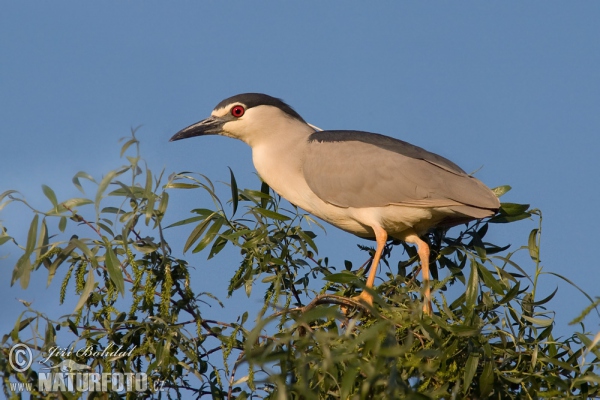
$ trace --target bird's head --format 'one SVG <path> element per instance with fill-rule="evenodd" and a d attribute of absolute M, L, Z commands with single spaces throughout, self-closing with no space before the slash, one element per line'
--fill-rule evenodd
<path fill-rule="evenodd" d="M 230 97 L 220 102 L 213 110 L 210 117 L 184 128 L 173 136 L 169 141 L 174 141 L 196 136 L 211 135 L 221 135 L 239 139 L 253 146 L 273 134 L 280 134 L 284 132 L 296 132 L 300 131 L 289 128 L 301 128 L 302 132 L 307 131 L 314 131 L 314 127 L 306 123 L 302 117 L 288 105 L 280 99 L 259 93 L 245 93 Z"/>

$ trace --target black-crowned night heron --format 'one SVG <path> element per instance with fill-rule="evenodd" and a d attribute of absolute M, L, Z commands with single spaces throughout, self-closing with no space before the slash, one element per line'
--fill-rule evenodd
<path fill-rule="evenodd" d="M 364 238 L 374 238 L 377 244 L 366 286 L 372 288 L 383 249 L 389 237 L 416 244 L 422 268 L 425 291 L 424 312 L 431 314 L 429 279 L 429 245 L 420 237 L 435 226 L 450 226 L 493 215 L 500 208 L 498 199 L 489 188 L 447 159 L 406 142 L 378 134 L 358 131 L 321 131 L 308 123 L 295 111 L 281 100 L 264 94 L 246 93 L 227 98 L 216 106 L 209 117 L 182 130 L 172 137 L 171 141 L 202 135 L 222 135 L 242 140 L 251 147 L 254 165 L 261 178 L 277 193 L 295 205 L 339 228 Z M 372 306 L 372 295 L 365 289 L 358 298 Z"/>

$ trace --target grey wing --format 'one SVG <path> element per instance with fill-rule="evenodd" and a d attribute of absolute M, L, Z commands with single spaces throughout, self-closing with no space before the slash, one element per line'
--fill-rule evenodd
<path fill-rule="evenodd" d="M 483 183 L 467 174 L 455 164 L 440 156 L 408 143 L 385 136 L 365 132 L 347 131 L 325 131 L 313 133 L 310 137 L 304 158 L 303 169 L 304 176 L 310 188 L 324 201 L 342 207 L 375 207 L 396 204 L 419 207 L 436 207 L 453 206 L 462 207 L 461 212 L 473 207 L 481 209 L 494 210 L 499 207 L 498 199 Z M 478 218 L 480 214 L 467 212 Z M 486 211 L 483 216 L 492 214 Z"/>

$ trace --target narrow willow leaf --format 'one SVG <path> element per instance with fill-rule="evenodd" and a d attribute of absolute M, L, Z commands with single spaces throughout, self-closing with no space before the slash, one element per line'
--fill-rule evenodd
<path fill-rule="evenodd" d="M 101 212 L 101 213 L 105 213 L 122 214 L 126 212 L 123 209 L 110 206 L 112 207 L 104 207 Z"/>
<path fill-rule="evenodd" d="M 554 291 L 548 296 L 541 300 L 533 302 L 533 305 L 538 306 L 545 304 L 551 300 L 554 297 L 558 290 L 558 287 L 556 287 Z"/>
<path fill-rule="evenodd" d="M 42 262 L 41 257 L 47 250 L 48 245 L 49 241 L 48 235 L 48 231 L 46 223 L 45 218 L 43 218 L 41 223 L 38 241 L 37 243 L 35 252 L 36 264 L 33 268 L 37 268 L 40 264 Z"/>
<path fill-rule="evenodd" d="M 478 294 L 478 284 L 479 282 L 478 269 L 475 263 L 471 263 L 471 271 L 468 282 L 466 290 L 466 305 L 470 311 L 471 314 L 474 311 Z"/>
<path fill-rule="evenodd" d="M 164 187 L 167 189 L 171 188 L 180 189 L 195 189 L 200 187 L 201 186 L 197 184 L 179 183 L 175 183 L 171 182 L 173 183 L 169 183 Z"/>
<path fill-rule="evenodd" d="M 111 171 L 106 175 L 105 175 L 98 186 L 97 192 L 96 194 L 94 203 L 95 203 L 96 212 L 98 215 L 100 207 L 100 203 L 104 193 L 108 186 L 116 175 L 117 175 L 117 171 Z"/>
<path fill-rule="evenodd" d="M 484 365 L 483 371 L 479 377 L 479 381 L 480 391 L 481 398 L 487 398 L 492 391 L 494 382 L 493 363 L 492 361 L 486 361 Z"/>
<path fill-rule="evenodd" d="M 270 198 L 270 188 L 268 184 L 266 182 L 262 181 L 261 185 L 261 189 L 260 192 L 264 195 L 266 196 L 262 197 L 261 196 L 260 204 L 261 202 L 261 206 L 264 210 L 267 206 Z"/>
<path fill-rule="evenodd" d="M 70 209 L 71 210 L 82 205 L 93 204 L 93 201 L 89 199 L 85 198 L 74 198 L 67 200 L 59 204 L 56 210 L 59 213 L 65 212 L 65 211 Z"/>
<path fill-rule="evenodd" d="M 0 201 L 6 197 L 14 193 L 19 193 L 15 190 L 8 190 L 0 194 Z"/>
<path fill-rule="evenodd" d="M 107 237 L 103 237 L 105 245 L 106 254 L 105 258 L 105 262 L 108 273 L 111 280 L 115 285 L 119 293 L 120 293 L 124 296 L 125 293 L 123 273 L 121 269 L 120 263 L 113 250 L 110 242 Z"/>
<path fill-rule="evenodd" d="M 512 216 L 519 215 L 523 213 L 529 209 L 530 205 L 528 204 L 506 203 L 502 203 L 501 205 L 500 212 L 501 212 L 506 215 Z"/>
<path fill-rule="evenodd" d="M 542 272 L 544 273 L 552 275 L 557 277 L 565 281 L 570 284 L 578 290 L 592 303 L 595 301 L 582 289 L 572 281 L 562 275 L 552 272 Z"/>
<path fill-rule="evenodd" d="M 299 229 L 297 233 L 313 250 L 314 252 L 318 254 L 318 250 L 316 245 L 310 236 L 305 232 L 300 229 Z"/>
<path fill-rule="evenodd" d="M 230 172 L 231 191 L 232 197 L 232 204 L 233 210 L 232 217 L 236 213 L 238 205 L 238 199 L 239 197 L 238 192 L 238 188 L 236 180 L 232 170 L 230 167 L 228 167 Z"/>
<path fill-rule="evenodd" d="M 349 368 L 344 372 L 341 383 L 341 397 L 339 398 L 345 399 L 349 399 L 353 388 L 356 383 L 356 378 L 359 372 L 359 369 L 355 367 Z"/>
<path fill-rule="evenodd" d="M 163 192 L 160 196 L 160 202 L 158 208 L 157 207 L 158 215 L 157 222 L 160 222 L 164 216 L 166 212 L 168 204 L 169 199 L 169 195 L 167 192 Z"/>
<path fill-rule="evenodd" d="M 197 246 L 193 249 L 192 253 L 196 253 L 201 251 L 211 243 L 214 238 L 218 233 L 224 222 L 224 218 L 215 219 L 212 225 L 208 230 L 205 235 L 200 241 Z"/>
<path fill-rule="evenodd" d="M 18 332 L 20 332 L 21 328 L 20 329 L 21 319 L 26 311 L 24 311 L 19 315 L 17 319 L 14 327 L 11 332 L 10 336 L 11 338 L 14 342 L 18 342 L 19 341 Z M 5 337 L 2 343 L 4 345 L 6 340 Z"/>
<path fill-rule="evenodd" d="M 209 224 L 212 220 L 212 217 L 217 214 L 213 212 L 213 214 L 197 225 L 188 238 L 184 246 L 183 251 L 185 253 L 202 235 L 207 228 L 208 228 Z"/>
<path fill-rule="evenodd" d="M 482 278 L 486 286 L 493 290 L 495 294 L 504 295 L 504 291 L 502 287 L 497 280 L 492 274 L 485 266 L 478 262 L 477 263 L 478 271 Z"/>
<path fill-rule="evenodd" d="M 82 293 L 78 302 L 75 307 L 74 311 L 75 313 L 81 309 L 85 304 L 95 286 L 94 274 L 93 273 L 94 269 L 91 267 L 89 267 L 89 271 L 87 277 Z"/>
<path fill-rule="evenodd" d="M 470 354 L 466 363 L 465 367 L 464 378 L 464 382 L 463 393 L 465 394 L 469 391 L 472 381 L 477 369 L 479 358 L 479 356 L 475 354 Z"/>
<path fill-rule="evenodd" d="M 42 189 L 45 196 L 49 199 L 52 204 L 54 208 L 56 208 L 58 204 L 56 196 L 54 192 L 50 187 L 46 185 L 42 185 Z"/>
<path fill-rule="evenodd" d="M 17 280 L 21 280 L 21 288 L 26 289 L 29 282 L 29 275 L 31 271 L 32 267 L 29 256 L 23 255 L 18 260 L 13 271 L 11 282 L 11 287 Z"/>
<path fill-rule="evenodd" d="M 31 264 L 30 259 L 28 258 L 26 259 L 25 260 L 25 264 L 23 267 L 23 273 L 19 280 L 22 289 L 27 289 L 28 286 L 30 281 L 31 272 L 32 272 L 34 268 Z"/>
<path fill-rule="evenodd" d="M 36 240 L 37 239 L 39 215 L 37 214 L 36 214 L 33 219 L 30 225 L 30 227 L 28 233 L 27 243 L 25 249 L 25 254 L 26 254 L 28 258 L 33 252 L 35 248 Z"/>
<path fill-rule="evenodd" d="M 164 229 L 170 228 L 187 224 L 203 220 L 206 218 L 203 216 L 197 216 L 199 217 L 194 217 L 182 220 L 167 226 Z"/>
<path fill-rule="evenodd" d="M 132 138 L 125 143 L 124 144 L 121 149 L 120 156 L 121 157 L 123 157 L 124 154 L 130 146 L 134 144 L 139 143 L 137 139 L 136 138 Z"/>
<path fill-rule="evenodd" d="M 67 222 L 67 217 L 63 217 L 65 216 L 61 217 L 59 223 L 58 227 L 61 232 L 64 232 L 66 228 Z"/>
<path fill-rule="evenodd" d="M 75 243 L 71 242 L 59 253 L 54 261 L 48 269 L 48 275 L 47 286 L 49 286 L 55 275 L 57 268 L 68 258 L 71 253 L 76 247 Z"/>
<path fill-rule="evenodd" d="M 502 185 L 504 186 L 499 186 L 492 189 L 492 192 L 498 197 L 500 197 L 505 194 L 512 189 L 512 187 L 508 185 Z"/>
<path fill-rule="evenodd" d="M 147 198 L 153 194 L 152 187 L 152 173 L 150 169 L 146 167 L 146 182 L 144 190 L 144 197 Z"/>
<path fill-rule="evenodd" d="M 216 255 L 225 247 L 228 242 L 229 241 L 220 235 L 215 239 L 215 240 L 213 245 L 210 250 L 210 252 L 208 258 L 209 259 L 213 258 Z"/>
<path fill-rule="evenodd" d="M 114 236 L 114 234 L 112 230 L 106 225 L 100 222 L 98 222 L 97 225 L 98 227 L 106 232 L 111 236 Z"/>
<path fill-rule="evenodd" d="M 502 299 L 498 301 L 498 304 L 503 304 L 507 303 L 512 300 L 519 294 L 520 288 L 520 282 L 517 282 L 517 284 L 509 289 L 509 290 L 506 294 Z"/>
<path fill-rule="evenodd" d="M 79 171 L 72 179 L 73 184 L 77 187 L 77 189 L 83 193 L 85 193 L 85 192 L 80 183 L 79 178 L 83 178 L 91 181 L 92 182 L 96 183 L 96 182 L 92 176 L 85 172 L 81 171 Z"/>
<path fill-rule="evenodd" d="M 155 194 L 151 192 L 147 198 L 147 201 L 145 213 L 145 223 L 147 227 L 154 213 L 154 206 L 156 198 Z"/>
<path fill-rule="evenodd" d="M 531 259 L 536 262 L 539 261 L 539 249 L 537 243 L 537 239 L 539 231 L 539 229 L 533 229 L 530 233 L 528 240 L 528 248 Z"/>
<path fill-rule="evenodd" d="M 332 274 L 329 275 L 324 277 L 323 279 L 330 282 L 339 283 L 345 284 L 357 281 L 359 278 L 353 273 L 347 271 L 343 271 L 343 272 Z"/>
<path fill-rule="evenodd" d="M 473 327 L 465 325 L 458 324 L 456 325 L 447 325 L 447 329 L 451 332 L 457 336 L 462 337 L 471 337 L 477 335 L 481 332 L 481 329 L 477 327 Z M 445 323 L 438 318 L 435 319 L 438 320 L 443 324 Z"/>
<path fill-rule="evenodd" d="M 290 220 L 290 217 L 281 214 L 264 208 L 257 208 L 259 207 L 252 209 L 267 218 L 281 221 L 285 221 Z"/>
<path fill-rule="evenodd" d="M 554 319 L 554 318 L 547 319 L 545 318 L 538 318 L 530 317 L 525 315 L 521 315 L 522 318 L 526 320 L 539 327 L 545 327 L 549 326 L 553 323 Z"/>

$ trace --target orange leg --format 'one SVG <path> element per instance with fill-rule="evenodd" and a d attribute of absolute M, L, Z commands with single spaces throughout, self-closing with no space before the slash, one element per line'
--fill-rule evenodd
<path fill-rule="evenodd" d="M 371 268 L 369 274 L 366 284 L 366 288 L 372 288 L 373 286 L 381 256 L 387 241 L 388 236 L 386 231 L 380 227 L 373 227 L 376 239 L 377 244 L 377 248 L 371 264 Z M 373 303 L 373 297 L 365 289 L 357 298 L 360 302 L 361 300 L 370 305 Z"/>
<path fill-rule="evenodd" d="M 416 233 L 412 232 L 405 236 L 403 240 L 409 243 L 417 244 L 417 250 L 422 266 L 423 280 L 425 288 L 424 296 L 423 311 L 425 313 L 428 315 L 432 314 L 431 296 L 429 284 L 430 277 L 429 262 L 430 249 L 428 244 L 417 236 Z"/>

